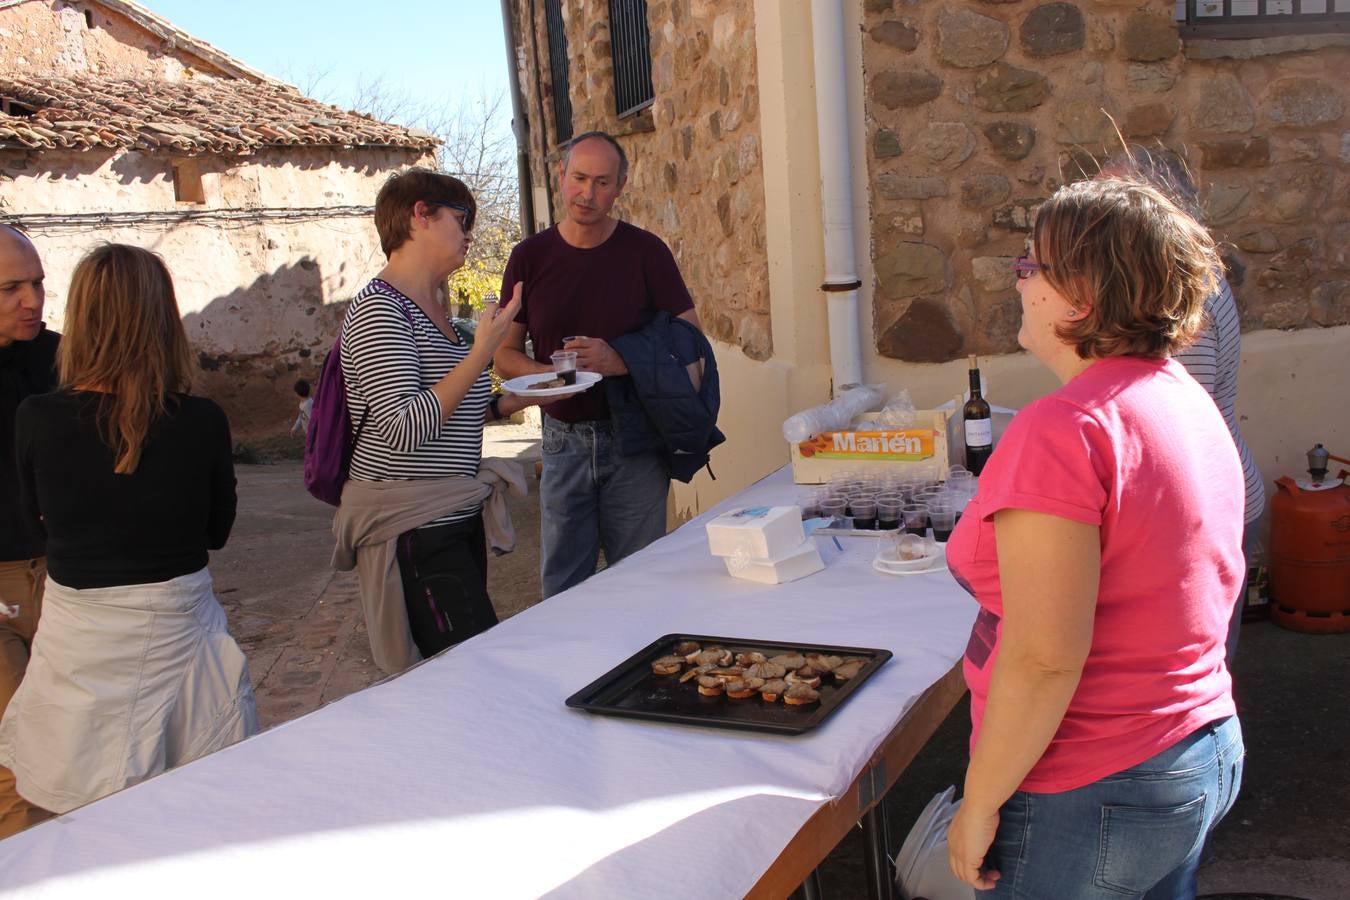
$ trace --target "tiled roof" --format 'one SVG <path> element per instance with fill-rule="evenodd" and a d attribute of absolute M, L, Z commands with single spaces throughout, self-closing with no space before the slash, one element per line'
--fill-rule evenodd
<path fill-rule="evenodd" d="M 0 148 L 56 149 L 133 148 L 149 152 L 247 154 L 264 147 L 291 146 L 338 147 L 388 147 L 430 152 L 440 141 L 428 132 L 387 123 L 312 100 L 281 83 L 200 77 L 174 82 L 151 79 L 106 80 L 85 76 L 17 76 L 0 73 L 0 98 L 36 110 L 31 116 L 0 113 Z"/>

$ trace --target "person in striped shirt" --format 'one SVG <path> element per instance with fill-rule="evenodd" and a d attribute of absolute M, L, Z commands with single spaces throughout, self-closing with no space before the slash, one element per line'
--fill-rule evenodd
<path fill-rule="evenodd" d="M 339 348 L 351 419 L 358 431 L 349 476 L 352 482 L 388 482 L 479 475 L 485 419 L 508 416 L 532 402 L 510 393 L 494 399 L 488 366 L 521 304 L 520 289 L 503 308 L 488 304 L 472 341 L 451 323 L 442 299 L 447 277 L 462 266 L 471 243 L 477 204 L 467 186 L 455 177 L 415 167 L 390 178 L 377 195 L 374 220 L 388 263 L 357 295 L 346 311 Z M 444 509 L 397 537 L 396 556 L 413 640 L 424 659 L 485 630 L 498 622 L 486 588 L 486 538 L 480 498 L 463 505 Z"/>
<path fill-rule="evenodd" d="M 1242 462 L 1246 492 L 1243 547 L 1249 566 L 1259 543 L 1259 522 L 1265 507 L 1265 493 L 1261 475 L 1250 449 L 1243 440 L 1236 413 L 1241 345 L 1240 319 L 1234 295 L 1226 278 L 1220 275 L 1216 289 L 1205 301 L 1206 323 L 1192 344 L 1177 351 L 1174 356 L 1213 398 L 1223 417 Z M 1198 190 L 1184 162 L 1171 151 L 1132 147 L 1104 164 L 1098 177 L 1132 177 L 1145 181 L 1162 191 L 1194 219 L 1204 224 Z M 1248 584 L 1245 579 L 1232 612 L 1226 646 L 1226 662 L 1231 670 L 1234 663 Z"/>

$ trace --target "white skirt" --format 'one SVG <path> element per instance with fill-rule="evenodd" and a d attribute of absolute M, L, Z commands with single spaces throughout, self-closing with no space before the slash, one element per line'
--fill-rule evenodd
<path fill-rule="evenodd" d="M 246 658 L 229 633 L 225 616 L 214 595 L 209 571 L 203 570 L 162 583 L 75 590 L 47 578 L 43 610 L 25 676 L 0 723 L 0 763 L 15 772 L 17 791 L 26 801 L 60 814 L 229 745 L 258 731 L 256 708 Z"/>

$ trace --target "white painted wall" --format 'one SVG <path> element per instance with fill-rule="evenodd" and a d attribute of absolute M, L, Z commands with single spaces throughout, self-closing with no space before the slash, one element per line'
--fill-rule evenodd
<path fill-rule="evenodd" d="M 385 262 L 370 215 L 297 220 L 150 222 L 108 225 L 86 218 L 60 223 L 26 225 L 42 257 L 47 279 L 46 322 L 61 330 L 70 276 L 79 259 L 99 243 L 120 241 L 159 252 L 170 268 L 188 334 L 205 368 L 197 387 L 224 404 L 239 432 L 265 432 L 289 425 L 294 414 L 291 387 L 296 377 L 313 377 L 334 337 L 342 306 Z M 199 157 L 206 202 L 198 205 L 175 200 L 171 156 L 136 152 L 92 153 L 0 154 L 8 175 L 0 207 L 8 215 L 50 214 L 159 213 L 212 209 L 358 207 L 371 205 L 387 174 L 418 160 L 413 154 L 401 151 L 294 148 L 239 158 Z"/>

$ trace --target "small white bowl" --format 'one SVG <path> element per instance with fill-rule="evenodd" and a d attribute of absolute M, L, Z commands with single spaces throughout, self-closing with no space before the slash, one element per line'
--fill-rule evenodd
<path fill-rule="evenodd" d="M 932 551 L 917 559 L 909 560 L 902 560 L 887 551 L 888 547 L 879 547 L 873 563 L 874 568 L 887 574 L 913 574 L 937 569 L 945 564 L 945 554 L 943 545 L 937 544 Z"/>

